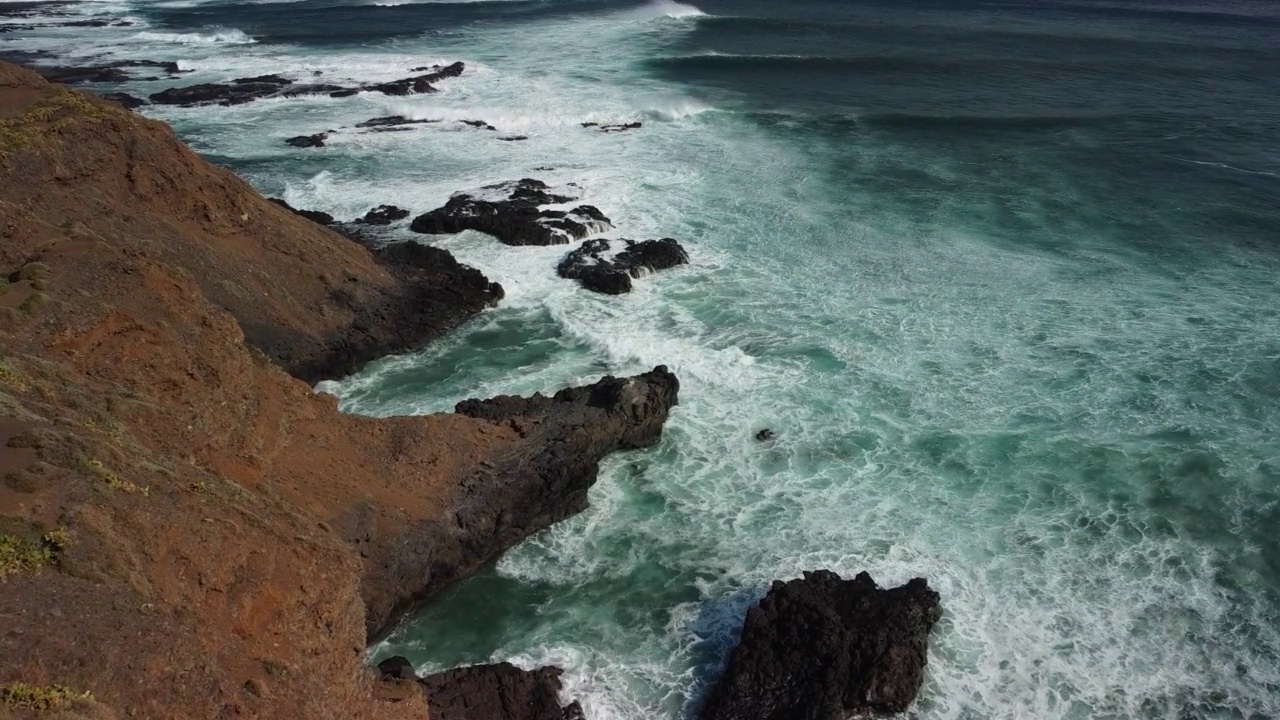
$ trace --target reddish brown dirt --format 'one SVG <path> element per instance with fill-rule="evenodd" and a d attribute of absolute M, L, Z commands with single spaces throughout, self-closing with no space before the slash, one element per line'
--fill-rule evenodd
<path fill-rule="evenodd" d="M 462 416 L 374 419 L 338 414 L 332 397 L 315 394 L 244 340 L 248 325 L 296 333 L 295 350 L 338 332 L 351 314 L 328 299 L 334 283 L 350 283 L 372 303 L 397 282 L 359 246 L 267 202 L 232 174 L 204 163 L 174 138 L 170 130 L 99 99 L 50 85 L 27 71 L 0 62 L 0 277 L 24 277 L 21 302 L 0 304 L 0 466 L 0 533 L 23 534 L 35 544 L 48 530 L 66 530 L 51 565 L 0 579 L 0 686 L 17 681 L 91 691 L 94 700 L 68 709 L 76 717 L 215 718 L 425 718 L 424 700 L 375 688 L 361 662 L 365 633 L 361 556 L 334 529 L 357 512 L 378 529 L 375 554 L 387 555 L 405 527 L 446 514 L 462 474 L 473 474 L 484 459 L 507 455 L 520 436 L 512 427 Z M 317 259 L 341 276 L 315 272 Z"/>

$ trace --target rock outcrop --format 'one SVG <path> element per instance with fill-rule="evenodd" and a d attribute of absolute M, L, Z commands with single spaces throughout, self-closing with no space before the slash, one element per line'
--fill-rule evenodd
<path fill-rule="evenodd" d="M 611 248 L 611 242 L 606 239 L 590 240 L 565 256 L 557 266 L 557 272 L 561 277 L 577 280 L 585 289 L 604 294 L 622 294 L 632 290 L 632 278 L 638 278 L 650 273 L 688 263 L 688 255 L 676 240 L 670 238 L 637 242 L 624 239 L 625 249 L 610 259 L 603 255 Z"/>
<path fill-rule="evenodd" d="M 652 443 L 676 395 L 676 379 L 661 369 L 633 379 L 609 379 L 550 397 L 464 402 L 461 412 L 420 417 L 374 418 L 341 414 L 333 397 L 314 392 L 308 383 L 342 374 L 377 356 L 418 347 L 484 308 L 501 290 L 441 249 L 406 243 L 374 251 L 267 201 L 232 173 L 204 162 L 176 139 L 169 128 L 100 98 L 50 85 L 35 74 L 0 62 L 0 399 L 0 541 L 22 550 L 21 562 L 0 564 L 0 684 L 66 685 L 85 706 L 60 709 L 84 717 L 232 717 L 418 719 L 428 716 L 421 692 L 391 697 L 362 660 L 368 633 L 383 628 L 395 612 L 474 569 L 526 533 L 579 510 L 603 454 Z"/>
<path fill-rule="evenodd" d="M 428 73 L 399 80 L 356 87 L 347 87 L 325 83 L 300 83 L 279 74 L 271 74 L 219 83 L 209 83 L 171 88 L 152 94 L 149 99 L 156 104 L 191 106 L 214 104 L 227 106 L 247 103 L 255 100 L 274 97 L 294 97 L 304 95 L 327 95 L 334 98 L 349 97 L 363 90 L 380 92 L 390 95 L 404 95 L 437 92 L 433 84 L 441 80 L 462 75 L 464 63 L 458 62 L 451 65 L 433 69 Z M 119 81 L 129 77 L 113 66 L 102 68 L 79 68 L 80 73 L 73 76 L 73 81 Z M 80 77 L 84 72 L 94 71 L 103 76 Z"/>
<path fill-rule="evenodd" d="M 356 222 L 371 225 L 389 225 L 404 219 L 408 217 L 411 212 L 393 205 L 381 205 L 370 210 Z"/>
<path fill-rule="evenodd" d="M 389 95 L 402 96 L 406 95 L 437 92 L 434 84 L 444 79 L 460 76 L 466 70 L 463 62 L 456 62 L 446 66 L 435 66 L 428 68 L 417 68 L 416 71 L 429 70 L 426 74 L 419 75 L 391 82 L 366 85 L 364 89 L 380 92 Z"/>
<path fill-rule="evenodd" d="M 324 147 L 329 135 L 328 133 L 319 133 L 307 136 L 297 136 L 286 139 L 285 144 L 292 147 L 299 148 L 313 148 Z"/>
<path fill-rule="evenodd" d="M 562 390 L 549 397 L 502 396 L 486 400 L 468 400 L 458 404 L 455 413 L 516 434 L 522 451 L 485 467 L 477 467 L 462 480 L 443 523 L 424 523 L 397 538 L 397 542 L 364 551 L 369 557 L 365 597 L 371 628 L 382 627 L 386 620 L 472 570 L 529 535 L 587 508 L 587 492 L 596 480 L 600 460 L 611 452 L 647 447 L 657 441 L 671 407 L 677 403 L 679 382 L 664 366 L 631 378 L 607 377 L 592 385 Z"/>
<path fill-rule="evenodd" d="M 561 707 L 558 694 L 561 689 L 561 670 L 553 666 L 527 671 L 508 663 L 501 663 L 461 667 L 422 678 L 418 678 L 407 658 L 396 656 L 380 662 L 378 668 L 384 682 L 399 683 L 418 683 L 429 699 L 432 720 L 583 720 L 582 709 L 576 701 Z"/>
<path fill-rule="evenodd" d="M 492 235 L 505 244 L 516 246 L 565 244 L 612 228 L 611 221 L 597 208 L 590 205 L 578 205 L 568 210 L 554 209 L 546 206 L 573 204 L 575 197 L 551 193 L 546 183 L 533 179 L 522 180 L 483 187 L 478 193 L 459 193 L 450 198 L 445 206 L 416 217 L 410 227 L 411 231 L 427 234 L 449 234 L 473 230 Z"/>
<path fill-rule="evenodd" d="M 916 697 L 923 680 L 929 633 L 941 615 L 939 596 L 919 577 L 900 587 L 883 591 L 865 571 L 847 582 L 831 571 L 806 572 L 802 579 L 775 582 L 762 602 L 748 611 L 740 642 L 731 655 L 726 673 L 712 692 L 701 715 L 702 720 L 840 720 L 869 713 L 904 712 Z"/>

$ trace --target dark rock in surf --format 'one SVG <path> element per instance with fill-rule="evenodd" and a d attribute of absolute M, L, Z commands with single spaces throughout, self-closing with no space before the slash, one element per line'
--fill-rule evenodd
<path fill-rule="evenodd" d="M 466 125 L 480 129 L 495 131 L 498 129 L 487 122 L 480 120 L 459 120 L 460 123 Z"/>
<path fill-rule="evenodd" d="M 787 582 L 776 581 L 765 598 L 747 613 L 741 640 L 730 656 L 728 668 L 711 693 L 700 720 L 750 720 L 771 719 L 838 720 L 869 713 L 893 713 L 905 711 L 917 695 L 923 680 L 929 633 L 942 614 L 938 595 L 920 578 L 892 590 L 881 590 L 866 572 L 847 582 L 831 571 L 819 570 Z"/>
<path fill-rule="evenodd" d="M 355 88 L 345 88 L 328 93 L 331 98 L 341 98 L 353 96 L 359 93 L 361 89 Z"/>
<path fill-rule="evenodd" d="M 414 124 L 426 124 L 439 122 L 439 120 L 427 119 L 413 119 L 400 115 L 386 116 L 373 118 L 356 124 L 356 128 L 381 128 L 393 126 L 398 126 Z"/>
<path fill-rule="evenodd" d="M 611 228 L 611 222 L 599 209 L 589 205 L 579 205 L 567 211 L 544 209 L 548 205 L 572 203 L 575 198 L 549 192 L 546 184 L 538 180 L 524 179 L 481 188 L 491 197 L 497 196 L 501 199 L 487 199 L 468 193 L 456 193 L 444 206 L 415 218 L 410 228 L 414 232 L 429 234 L 450 234 L 470 230 L 488 233 L 507 245 L 548 245 L 565 244 Z"/>
<path fill-rule="evenodd" d="M 370 210 L 361 218 L 357 222 L 372 225 L 389 225 L 397 221 L 407 218 L 411 212 L 392 205 L 381 205 Z"/>
<path fill-rule="evenodd" d="M 775 438 L 775 433 L 771 429 L 767 428 L 758 431 L 755 435 L 755 439 L 760 442 L 765 442 Z"/>
<path fill-rule="evenodd" d="M 266 198 L 271 202 L 295 214 L 322 225 L 329 226 L 334 223 L 334 217 L 330 214 L 319 211 L 315 211 L 299 209 L 293 207 L 284 200 L 277 198 Z"/>
<path fill-rule="evenodd" d="M 411 77 L 389 82 L 365 85 L 364 89 L 395 96 L 403 96 L 412 94 L 433 93 L 438 91 L 432 84 L 443 79 L 460 76 L 466 67 L 462 62 L 456 62 L 448 66 L 436 67 L 426 74 Z"/>
<path fill-rule="evenodd" d="M 190 86 L 170 88 L 150 95 L 150 100 L 155 103 L 167 105 L 192 106 L 207 104 L 236 105 L 250 102 L 254 100 L 275 96 L 293 82 L 278 75 L 266 75 L 254 78 L 244 78 L 225 83 L 207 83 Z"/>
<path fill-rule="evenodd" d="M 380 662 L 377 666 L 381 679 L 386 680 L 390 679 L 405 680 L 418 680 L 414 666 L 407 659 L 402 656 L 393 656 Z"/>
<path fill-rule="evenodd" d="M 104 98 L 115 102 L 123 106 L 128 109 L 132 110 L 147 104 L 149 104 L 141 98 L 125 93 L 122 92 L 118 93 L 103 94 Z"/>
<path fill-rule="evenodd" d="M 295 97 L 307 95 L 327 95 L 334 98 L 334 93 L 340 92 L 344 92 L 348 89 L 338 85 L 320 83 L 316 84 L 296 84 L 290 85 L 279 93 L 281 97 Z"/>
<path fill-rule="evenodd" d="M 507 136 L 498 138 L 499 140 L 508 142 L 512 142 L 528 140 L 528 136 L 522 135 L 516 135 L 514 136 Z"/>
<path fill-rule="evenodd" d="M 568 279 L 576 279 L 585 289 L 605 294 L 622 294 L 632 290 L 632 278 L 638 278 L 648 273 L 677 266 L 688 262 L 688 256 L 682 247 L 673 238 L 638 242 L 623 240 L 627 248 L 612 258 L 606 258 L 602 255 L 610 250 L 610 241 L 605 239 L 590 240 L 565 256 L 557 266 L 557 274 Z"/>
<path fill-rule="evenodd" d="M 559 699 L 561 669 L 554 667 L 544 667 L 529 672 L 506 663 L 458 668 L 426 677 L 421 681 L 426 690 L 432 720 L 580 720 L 583 716 L 581 708 L 576 702 L 562 708 Z"/>
<path fill-rule="evenodd" d="M 328 133 L 320 133 L 312 135 L 291 137 L 284 141 L 286 145 L 297 148 L 317 148 L 325 146 L 325 141 L 328 137 Z"/>
<path fill-rule="evenodd" d="M 38 67 L 34 69 L 48 81 L 65 84 L 92 83 L 111 83 L 124 82 L 131 79 L 129 73 L 122 69 L 110 66 L 72 67 L 60 66 L 58 67 Z"/>

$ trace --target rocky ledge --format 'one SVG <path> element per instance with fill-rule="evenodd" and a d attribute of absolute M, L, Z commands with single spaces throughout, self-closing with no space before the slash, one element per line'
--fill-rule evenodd
<path fill-rule="evenodd" d="M 462 667 L 421 678 L 416 675 L 407 658 L 396 656 L 383 661 L 377 665 L 383 681 L 402 689 L 401 694 L 426 692 L 433 720 L 583 720 L 582 708 L 576 701 L 564 706 L 559 701 L 561 669 L 545 667 L 529 671 L 504 663 Z"/>
<path fill-rule="evenodd" d="M 514 246 L 566 244 L 612 228 L 611 222 L 597 207 L 581 204 L 567 210 L 551 208 L 546 206 L 574 204 L 576 197 L 552 193 L 543 181 L 527 179 L 487 186 L 477 193 L 459 193 L 450 198 L 445 206 L 416 217 L 410 227 L 411 231 L 427 234 L 449 234 L 473 230 L 492 235 L 505 244 Z"/>
<path fill-rule="evenodd" d="M 310 95 L 327 95 L 335 98 L 348 97 L 364 90 L 397 96 L 438 92 L 433 83 L 461 75 L 465 68 L 464 63 L 456 62 L 447 66 L 414 69 L 429 72 L 394 81 L 353 87 L 324 83 L 305 83 L 277 74 L 234 79 L 228 82 L 203 84 L 171 88 L 152 94 L 149 99 L 154 103 L 189 107 L 199 105 L 216 104 L 227 106 L 242 104 L 265 98 Z M 128 79 L 127 75 L 113 67 L 78 69 L 101 72 L 90 77 L 83 77 L 79 74 L 72 78 L 77 81 L 116 82 Z"/>
<path fill-rule="evenodd" d="M 761 604 L 748 610 L 740 642 L 732 652 L 726 672 L 712 692 L 701 716 L 702 720 L 800 720 L 842 720 L 871 713 L 904 712 L 914 700 L 923 682 L 929 633 L 942 614 L 938 596 L 923 579 L 912 579 L 907 585 L 888 590 L 880 589 L 865 571 L 847 582 L 831 571 L 819 570 L 787 582 L 775 582 Z"/>
<path fill-rule="evenodd" d="M 564 278 L 577 280 L 585 289 L 604 294 L 622 294 L 632 290 L 632 278 L 639 278 L 646 274 L 688 263 L 688 255 L 680 244 L 671 238 L 638 242 L 623 239 L 624 250 L 611 258 L 605 257 L 612 244 L 610 240 L 600 239 L 586 241 L 583 245 L 566 255 L 557 266 L 557 274 Z"/>

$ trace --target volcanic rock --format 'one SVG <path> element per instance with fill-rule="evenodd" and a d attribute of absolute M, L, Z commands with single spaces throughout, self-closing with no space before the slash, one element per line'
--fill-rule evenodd
<path fill-rule="evenodd" d="M 388 95 L 403 96 L 413 94 L 438 92 L 432 84 L 446 78 L 456 77 L 462 74 L 465 68 L 463 62 L 456 62 L 447 66 L 435 68 L 430 72 L 426 74 L 389 82 L 366 85 L 364 89 L 383 93 Z"/>
<path fill-rule="evenodd" d="M 748 611 L 741 640 L 730 656 L 727 670 L 712 692 L 701 716 L 702 720 L 840 720 L 869 713 L 893 713 L 905 711 L 917 695 L 923 680 L 929 633 L 942 614 L 938 596 L 923 579 L 912 579 L 907 585 L 889 590 L 880 589 L 865 571 L 849 582 L 828 570 L 819 570 L 787 582 L 776 581 L 762 602 Z"/>
<path fill-rule="evenodd" d="M 396 126 L 414 124 L 423 124 L 440 122 L 439 120 L 427 119 L 411 119 L 401 115 L 395 115 L 372 118 L 356 124 L 356 128 L 378 128 L 388 126 Z"/>
<path fill-rule="evenodd" d="M 562 708 L 559 699 L 561 669 L 549 666 L 527 672 L 506 662 L 458 668 L 426 677 L 421 680 L 427 692 L 431 720 L 574 720 L 582 717 L 582 711 L 576 702 Z"/>
<path fill-rule="evenodd" d="M 389 225 L 405 218 L 409 216 L 410 212 L 393 205 L 381 205 L 370 210 L 361 218 L 357 222 L 373 225 Z"/>
<path fill-rule="evenodd" d="M 586 289 L 605 294 L 624 294 L 632 289 L 632 278 L 638 278 L 648 273 L 677 266 L 688 262 L 688 256 L 678 242 L 670 238 L 637 242 L 622 240 L 627 245 L 625 249 L 612 258 L 606 258 L 602 255 L 610 249 L 611 243 L 606 239 L 590 240 L 565 256 L 557 266 L 557 274 L 564 278 L 577 280 Z"/>
<path fill-rule="evenodd" d="M 208 104 L 237 105 L 276 95 L 293 82 L 278 75 L 265 75 L 259 77 L 237 79 L 227 83 L 208 83 L 182 87 L 171 88 L 150 95 L 151 101 L 158 104 L 189 106 Z"/>
<path fill-rule="evenodd" d="M 325 141 L 328 137 L 328 133 L 319 133 L 314 135 L 304 136 L 296 136 L 285 140 L 285 144 L 296 148 L 325 147 Z"/>
<path fill-rule="evenodd" d="M 611 228 L 611 222 L 599 209 L 589 205 L 579 205 L 568 211 L 546 209 L 542 206 L 571 203 L 575 198 L 550 193 L 546 184 L 533 178 L 484 187 L 481 194 L 459 193 L 450 198 L 446 205 L 415 218 L 410 228 L 414 232 L 429 234 L 450 234 L 472 229 L 492 235 L 507 245 L 546 245 L 565 244 Z"/>

